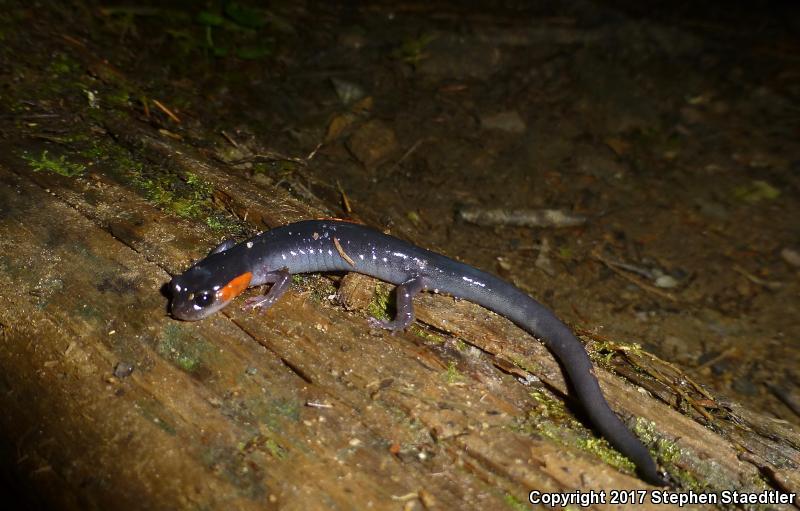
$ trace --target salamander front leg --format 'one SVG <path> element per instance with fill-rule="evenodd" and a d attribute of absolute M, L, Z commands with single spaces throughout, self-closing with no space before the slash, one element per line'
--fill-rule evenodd
<path fill-rule="evenodd" d="M 414 296 L 425 288 L 425 281 L 424 277 L 414 277 L 396 287 L 396 315 L 394 320 L 389 321 L 373 318 L 369 318 L 369 322 L 373 326 L 393 331 L 402 330 L 408 327 L 414 320 L 414 312 L 412 300 Z"/>
<path fill-rule="evenodd" d="M 264 312 L 275 303 L 289 288 L 291 281 L 291 274 L 285 269 L 267 273 L 265 279 L 265 283 L 270 283 L 272 284 L 268 291 L 265 295 L 250 298 L 245 301 L 245 309 L 255 309 L 259 308 Z"/>

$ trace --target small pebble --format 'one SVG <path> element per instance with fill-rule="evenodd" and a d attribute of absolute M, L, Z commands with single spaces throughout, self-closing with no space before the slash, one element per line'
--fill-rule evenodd
<path fill-rule="evenodd" d="M 509 133 L 513 133 L 517 134 L 525 132 L 527 127 L 524 121 L 520 115 L 516 110 L 511 110 L 483 116 L 480 119 L 481 125 L 484 129 L 504 131 Z"/>
<path fill-rule="evenodd" d="M 659 288 L 663 288 L 667 289 L 674 288 L 678 285 L 678 281 L 670 275 L 662 275 L 657 277 L 655 281 L 655 286 Z"/>
<path fill-rule="evenodd" d="M 118 378 L 125 378 L 131 375 L 134 369 L 134 366 L 128 362 L 120 361 L 115 366 L 113 371 L 113 375 Z"/>
<path fill-rule="evenodd" d="M 800 253 L 796 250 L 787 247 L 781 250 L 780 254 L 784 261 L 791 265 L 795 267 L 800 267 Z"/>

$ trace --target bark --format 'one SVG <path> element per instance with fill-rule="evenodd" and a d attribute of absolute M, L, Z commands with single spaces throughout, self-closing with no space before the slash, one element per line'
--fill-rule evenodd
<path fill-rule="evenodd" d="M 467 302 L 427 294 L 417 299 L 419 326 L 396 336 L 368 329 L 363 308 L 350 313 L 330 298 L 334 284 L 326 278 L 307 279 L 266 314 L 243 312 L 237 304 L 201 323 L 179 323 L 166 315 L 167 298 L 158 291 L 169 278 L 214 245 L 213 234 L 196 222 L 174 219 L 98 169 L 79 179 L 32 171 L 6 155 L 0 170 L 0 195 L 3 256 L 0 260 L 2 406 L 6 412 L 0 420 L 6 451 L 15 453 L 16 471 L 41 502 L 68 509 L 215 508 L 261 509 L 372 508 L 499 508 L 511 501 L 525 502 L 529 490 L 647 488 L 626 467 L 616 468 L 583 447 L 593 434 L 571 416 L 572 401 L 558 365 L 541 344 L 503 319 Z M 653 394 L 599 367 L 596 372 L 612 406 L 640 432 L 680 487 L 694 489 L 756 491 L 770 483 L 789 492 L 797 490 L 798 436 L 792 429 L 729 404 L 692 417 L 664 403 L 675 393 L 651 374 L 677 386 L 679 370 L 634 352 L 615 357 L 621 369 Z M 159 141 L 133 123 L 115 128 L 117 141 L 137 140 L 138 152 L 149 160 L 168 158 L 201 174 L 237 209 L 251 211 L 247 219 L 268 225 L 312 215 L 312 210 L 276 192 L 267 197 L 182 146 L 180 159 L 172 142 Z M 131 376 L 114 375 L 120 363 L 134 367 Z"/>

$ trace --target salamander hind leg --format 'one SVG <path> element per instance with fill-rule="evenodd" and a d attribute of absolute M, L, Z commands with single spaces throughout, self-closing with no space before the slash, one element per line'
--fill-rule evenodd
<path fill-rule="evenodd" d="M 396 315 L 394 319 L 389 321 L 373 318 L 369 318 L 369 322 L 371 326 L 377 327 L 393 331 L 406 329 L 414 320 L 413 297 L 425 288 L 425 281 L 424 277 L 418 276 L 404 282 L 396 287 Z"/>
<path fill-rule="evenodd" d="M 272 284 L 265 295 L 250 298 L 245 301 L 245 309 L 260 309 L 264 312 L 275 303 L 288 289 L 291 283 L 291 274 L 285 269 L 266 274 L 266 283 Z"/>

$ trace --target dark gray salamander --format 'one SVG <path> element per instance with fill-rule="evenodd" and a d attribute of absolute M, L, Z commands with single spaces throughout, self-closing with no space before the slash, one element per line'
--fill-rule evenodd
<path fill-rule="evenodd" d="M 488 273 L 367 227 L 353 223 L 333 220 L 313 220 L 295 223 L 270 230 L 242 243 L 225 242 L 181 275 L 174 278 L 170 285 L 172 295 L 171 312 L 174 317 L 184 320 L 198 320 L 220 309 L 248 287 L 271 283 L 268 294 L 247 300 L 248 307 L 267 308 L 275 302 L 289 286 L 291 274 L 311 272 L 344 271 L 366 274 L 397 285 L 397 317 L 392 321 L 374 321 L 381 327 L 393 330 L 406 328 L 414 319 L 412 297 L 423 290 L 445 293 L 474 302 L 503 316 L 542 340 L 563 366 L 579 400 L 593 424 L 616 448 L 634 462 L 641 477 L 652 485 L 666 484 L 648 451 L 610 408 L 602 393 L 585 349 L 566 325 L 548 309 L 514 286 Z"/>

